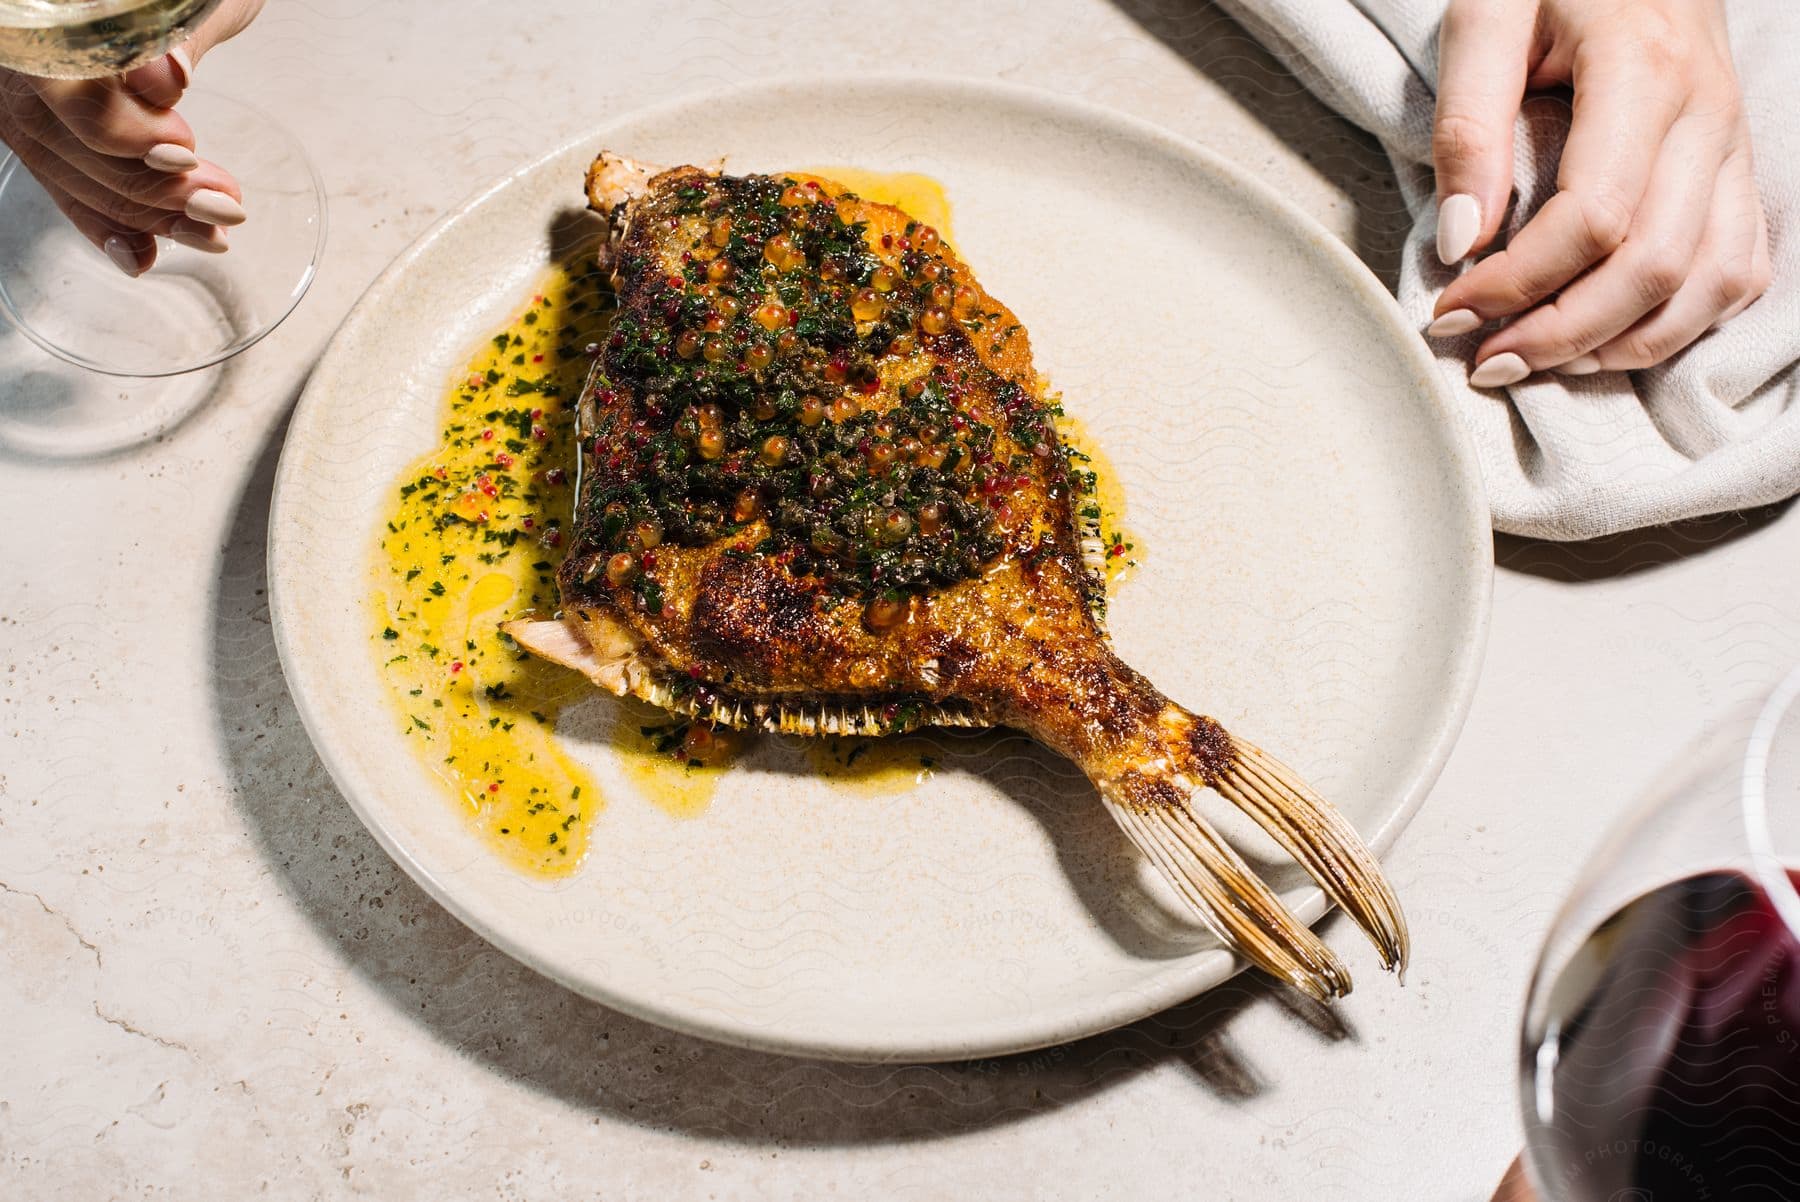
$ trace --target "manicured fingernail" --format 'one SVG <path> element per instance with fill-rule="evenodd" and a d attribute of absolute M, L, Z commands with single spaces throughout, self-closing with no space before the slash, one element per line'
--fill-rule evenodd
<path fill-rule="evenodd" d="M 1473 386 L 1481 388 L 1495 388 L 1507 386 L 1521 381 L 1529 375 L 1531 370 L 1521 356 L 1511 352 L 1502 352 L 1480 363 L 1469 376 L 1469 381 Z"/>
<path fill-rule="evenodd" d="M 118 234 L 105 239 L 103 250 L 121 271 L 134 278 L 142 274 L 137 250 L 127 239 Z"/>
<path fill-rule="evenodd" d="M 207 253 L 223 253 L 229 248 L 225 233 L 219 226 L 197 222 L 186 219 L 178 219 L 171 226 L 168 236 L 181 245 Z"/>
<path fill-rule="evenodd" d="M 1455 194 L 1446 198 L 1440 205 L 1437 227 L 1437 251 L 1441 261 L 1447 265 L 1456 263 L 1468 254 L 1480 232 L 1481 218 L 1478 204 L 1473 196 L 1466 194 Z"/>
<path fill-rule="evenodd" d="M 1466 334 L 1478 328 L 1483 323 L 1478 314 L 1466 307 L 1446 312 L 1431 322 L 1426 329 L 1427 335 L 1436 338 L 1447 338 Z"/>
<path fill-rule="evenodd" d="M 1585 354 L 1562 364 L 1555 368 L 1557 372 L 1568 375 L 1581 376 L 1594 374 L 1601 370 L 1601 365 L 1597 357 L 1591 354 Z"/>
<path fill-rule="evenodd" d="M 201 189 L 191 194 L 183 208 L 186 216 L 196 221 L 212 224 L 229 226 L 240 224 L 246 220 L 247 214 L 241 205 L 229 195 L 215 189 Z"/>
<path fill-rule="evenodd" d="M 193 67 L 191 58 L 185 48 L 177 47 L 168 53 L 176 83 L 184 91 L 188 88 L 191 82 Z"/>
<path fill-rule="evenodd" d="M 145 165 L 155 170 L 170 173 L 183 173 L 199 166 L 199 159 L 193 151 L 179 144 L 161 143 L 152 147 L 142 158 Z"/>

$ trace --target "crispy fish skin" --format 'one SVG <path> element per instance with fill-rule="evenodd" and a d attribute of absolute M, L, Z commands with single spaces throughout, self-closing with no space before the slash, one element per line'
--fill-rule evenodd
<path fill-rule="evenodd" d="M 1199 790 L 1215 789 L 1254 817 L 1369 932 L 1388 966 L 1404 966 L 1408 941 L 1397 901 L 1355 832 L 1287 768 L 1207 718 L 1177 706 L 1113 653 L 1094 616 L 1097 583 L 1082 561 L 1069 469 L 1021 323 L 935 235 L 905 214 L 816 177 L 731 177 L 689 166 L 660 171 L 603 152 L 588 174 L 589 199 L 612 223 L 607 252 L 621 314 L 582 400 L 588 459 L 572 548 L 560 571 L 562 622 L 508 625 L 523 646 L 577 667 L 616 693 L 629 672 L 672 692 L 689 712 L 730 717 L 808 705 L 855 705 L 902 725 L 921 710 L 1022 729 L 1083 767 L 1121 827 L 1214 932 L 1251 961 L 1321 999 L 1349 991 L 1349 976 L 1334 954 L 1293 916 L 1191 805 Z M 884 534 L 846 548 L 831 520 L 873 496 Z M 869 281 L 889 284 L 877 321 L 830 321 L 840 307 L 869 300 Z M 942 446 L 974 448 L 945 471 L 926 467 Z M 925 535 L 930 499 L 961 525 Z M 830 466 L 826 497 L 796 517 L 795 495 L 809 495 Z M 714 522 L 723 492 L 743 481 L 736 508 Z M 831 409 L 809 426 L 800 392 Z M 786 455 L 770 460 L 768 432 L 782 439 Z M 898 438 L 899 468 L 882 454 Z"/>

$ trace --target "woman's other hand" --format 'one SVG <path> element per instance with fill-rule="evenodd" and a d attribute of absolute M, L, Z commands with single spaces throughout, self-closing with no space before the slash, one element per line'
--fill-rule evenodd
<path fill-rule="evenodd" d="M 1660 362 L 1750 304 L 1769 284 L 1767 228 L 1752 172 L 1751 142 L 1729 47 L 1723 0 L 1451 0 L 1442 26 L 1434 146 L 1439 206 L 1438 251 L 1448 264 L 1488 246 L 1499 231 L 1513 186 L 1513 127 L 1527 89 L 1568 84 L 1574 97 L 1571 127 L 1557 174 L 1557 191 L 1499 252 L 1484 258 L 1443 291 L 1429 333 L 1452 337 L 1506 319 L 1476 350 L 1473 384 L 1499 388 L 1545 368 L 1573 374 L 1641 368 Z"/>

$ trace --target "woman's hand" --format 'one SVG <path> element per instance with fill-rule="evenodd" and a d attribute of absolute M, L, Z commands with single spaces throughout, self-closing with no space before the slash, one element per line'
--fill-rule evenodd
<path fill-rule="evenodd" d="M 76 228 L 128 274 L 139 275 L 155 261 L 154 235 L 161 234 L 198 249 L 223 252 L 227 244 L 223 228 L 245 220 L 240 187 L 225 169 L 197 156 L 195 133 L 173 108 L 187 87 L 196 63 L 214 46 L 242 31 L 261 9 L 263 0 L 225 0 L 181 47 L 122 76 L 90 80 L 49 80 L 0 69 L 0 134 Z"/>
<path fill-rule="evenodd" d="M 1723 0 L 1451 0 L 1442 27 L 1434 146 L 1439 204 L 1438 252 L 1450 264 L 1489 244 L 1500 228 L 1512 187 L 1514 122 L 1527 89 L 1566 84 L 1573 88 L 1573 121 L 1559 167 L 1556 192 L 1500 252 L 1482 260 L 1443 291 L 1429 334 L 1459 336 L 1500 318 L 1511 319 L 1478 347 L 1472 384 L 1503 387 L 1543 368 L 1574 374 L 1641 368 L 1662 361 L 1755 300 L 1770 282 L 1767 230 L 1753 175 L 1750 138 L 1728 44 Z"/>
<path fill-rule="evenodd" d="M 1537 1194 L 1533 1188 L 1524 1168 L 1524 1153 L 1521 1153 L 1509 1167 L 1490 1202 L 1539 1202 Z"/>

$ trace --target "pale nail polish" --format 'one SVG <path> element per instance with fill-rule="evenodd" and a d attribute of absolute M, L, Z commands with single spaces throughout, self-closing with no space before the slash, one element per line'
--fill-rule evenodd
<path fill-rule="evenodd" d="M 1598 359 L 1592 354 L 1585 354 L 1558 366 L 1555 370 L 1562 374 L 1577 376 L 1582 376 L 1594 374 L 1601 370 L 1601 365 Z"/>
<path fill-rule="evenodd" d="M 247 213 L 238 202 L 225 193 L 212 189 L 201 189 L 191 194 L 183 208 L 186 216 L 196 221 L 210 224 L 230 226 L 240 224 L 246 220 Z"/>
<path fill-rule="evenodd" d="M 207 253 L 223 253 L 229 248 L 224 231 L 218 226 L 183 219 L 173 223 L 168 236 L 178 244 Z"/>
<path fill-rule="evenodd" d="M 178 47 L 170 51 L 168 55 L 178 87 L 185 91 L 190 86 L 193 69 L 191 57 L 185 48 Z"/>
<path fill-rule="evenodd" d="M 1478 364 L 1469 377 L 1469 382 L 1477 388 L 1500 388 L 1519 382 L 1527 377 L 1531 370 L 1521 356 L 1511 352 L 1502 352 Z"/>
<path fill-rule="evenodd" d="M 1466 334 L 1480 327 L 1482 320 L 1473 310 L 1464 308 L 1448 311 L 1431 322 L 1426 329 L 1427 335 L 1436 338 L 1447 338 Z"/>
<path fill-rule="evenodd" d="M 1481 218 L 1476 198 L 1467 194 L 1455 194 L 1446 198 L 1440 205 L 1437 227 L 1437 251 L 1441 261 L 1447 265 L 1456 263 L 1468 254 L 1480 232 Z"/>
<path fill-rule="evenodd" d="M 142 158 L 145 165 L 157 171 L 179 174 L 192 170 L 199 165 L 199 159 L 193 151 L 179 144 L 161 143 L 152 147 Z"/>
<path fill-rule="evenodd" d="M 106 239 L 103 245 L 103 250 L 119 269 L 127 275 L 135 278 L 142 273 L 137 252 L 127 239 L 117 234 Z"/>

